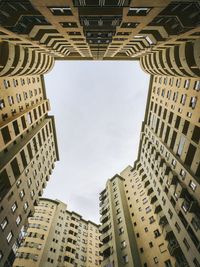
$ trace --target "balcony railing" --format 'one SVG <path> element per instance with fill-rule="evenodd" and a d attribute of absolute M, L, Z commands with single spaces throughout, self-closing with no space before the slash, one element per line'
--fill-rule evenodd
<path fill-rule="evenodd" d="M 178 252 L 179 254 L 180 248 L 180 247 L 176 239 L 170 239 L 168 245 L 168 249 L 171 256 L 173 256 L 177 255 Z"/>

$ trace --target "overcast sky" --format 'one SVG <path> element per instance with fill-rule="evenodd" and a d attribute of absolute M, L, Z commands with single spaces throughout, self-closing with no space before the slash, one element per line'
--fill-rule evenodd
<path fill-rule="evenodd" d="M 45 80 L 47 96 L 50 100 L 51 108 L 50 114 L 55 115 L 60 161 L 56 165 L 52 175 L 43 196 L 54 199 L 58 199 L 68 204 L 68 208 L 81 214 L 84 218 L 99 222 L 99 193 L 105 188 L 106 180 L 111 177 L 120 172 L 128 165 L 133 163 L 137 156 L 138 145 L 141 125 L 143 119 L 149 82 L 149 76 L 142 71 L 138 62 L 130 61 L 57 61 L 53 69 L 49 74 L 45 75 Z"/>

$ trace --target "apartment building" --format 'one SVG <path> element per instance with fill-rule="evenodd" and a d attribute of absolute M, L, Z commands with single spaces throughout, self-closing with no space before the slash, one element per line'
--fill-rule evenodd
<path fill-rule="evenodd" d="M 16 250 L 20 243 L 24 232 L 24 226 L 27 222 L 27 218 L 33 213 L 34 207 L 46 186 L 52 172 L 55 163 L 59 158 L 56 137 L 54 117 L 47 114 L 50 109 L 49 101 L 46 96 L 43 76 L 37 75 L 32 76 L 17 76 L 9 77 L 5 76 L 0 79 L 0 266 L 11 266 L 14 258 Z"/>
<path fill-rule="evenodd" d="M 67 205 L 61 202 L 62 201 L 41 198 L 35 209 L 33 216 L 29 218 L 29 224 L 22 244 L 17 253 L 13 266 L 17 267 L 22 266 L 32 266 L 37 267 L 54 266 L 81 267 L 83 266 L 88 267 L 101 266 L 99 231 L 99 225 L 92 222 L 84 220 L 81 215 L 80 215 L 75 212 L 71 212 L 67 210 Z"/>
<path fill-rule="evenodd" d="M 35 0 L 27 1 L 16 0 L 14 1 L 3 1 L 0 5 L 0 15 L 1 19 L 0 38 L 9 49 L 18 51 L 23 59 L 26 53 L 23 48 L 29 49 L 32 54 L 31 58 L 47 56 L 43 59 L 46 63 L 52 61 L 51 57 L 58 59 L 96 59 L 118 59 L 131 60 L 138 59 L 144 55 L 160 52 L 166 48 L 182 45 L 186 42 L 190 43 L 199 38 L 199 18 L 200 6 L 198 1 L 152 0 L 124 0 L 120 1 L 116 0 L 87 0 L 83 1 L 79 0 L 62 0 L 58 1 L 54 0 Z M 13 64 L 21 65 L 21 63 L 15 61 Z M 15 50 L 12 46 L 18 46 Z"/>
<path fill-rule="evenodd" d="M 151 0 L 122 0 L 87 0 L 83 1 L 75 0 L 23 0 L 14 1 L 1 1 L 0 6 L 0 140 L 1 147 L 0 152 L 0 266 L 11 266 L 17 248 L 24 234 L 23 226 L 33 211 L 38 199 L 45 187 L 58 156 L 54 119 L 48 113 L 50 107 L 45 91 L 43 75 L 52 69 L 55 60 L 138 60 L 143 70 L 151 75 L 146 111 L 141 134 L 138 157 L 133 167 L 129 167 L 119 175 L 115 176 L 107 184 L 101 195 L 102 199 L 102 237 L 103 266 L 123 265 L 144 266 L 185 266 L 200 267 L 200 238 L 199 189 L 200 167 L 199 159 L 200 113 L 199 97 L 200 85 L 200 65 L 199 61 L 200 37 L 200 6 L 199 1 L 191 0 Z M 65 264 L 88 265 L 82 259 L 90 260 L 90 254 L 81 249 L 80 255 L 70 247 L 65 256 L 57 255 L 65 258 Z M 115 200 L 112 185 L 116 182 L 119 199 Z M 31 254 L 39 255 L 32 258 L 35 264 L 42 260 L 38 251 Z M 53 264 L 56 258 L 49 257 L 48 264 Z M 80 261 L 75 257 L 76 253 L 80 256 Z M 137 183 L 141 183 L 141 188 L 137 188 Z M 144 194 L 140 196 L 142 189 Z M 120 223 L 123 227 L 120 231 Z"/>
<path fill-rule="evenodd" d="M 124 179 L 119 175 L 115 175 L 113 178 L 108 180 L 105 188 L 100 194 L 100 213 L 101 215 L 100 220 L 102 224 L 100 230 L 101 228 L 101 234 L 100 238 L 102 243 L 101 251 L 103 258 L 102 263 L 102 267 L 107 266 L 114 266 L 118 267 L 125 265 L 129 267 L 137 266 L 138 267 L 142 266 L 140 262 L 139 252 L 137 248 L 137 245 L 134 234 L 134 230 L 131 224 L 131 218 L 127 201 L 124 189 Z"/>
<path fill-rule="evenodd" d="M 199 78 L 173 76 L 155 75 L 150 77 L 150 83 L 145 116 L 142 128 L 137 160 L 132 167 L 128 166 L 125 170 L 108 181 L 105 189 L 100 196 L 102 231 L 101 239 L 103 243 L 101 250 L 103 254 L 102 267 L 127 265 L 134 266 L 157 266 L 176 267 L 181 266 L 196 267 L 200 266 L 200 197 L 199 190 L 200 150 L 199 146 L 200 136 L 200 107 L 199 100 L 200 82 Z M 128 252 L 130 245 L 129 234 L 131 237 L 134 232 L 134 246 L 131 250 L 135 257 Z M 139 255 L 140 263 L 134 263 L 133 259 L 137 260 Z M 125 248 L 122 244 L 126 243 Z M 124 216 L 128 213 L 128 217 Z"/>

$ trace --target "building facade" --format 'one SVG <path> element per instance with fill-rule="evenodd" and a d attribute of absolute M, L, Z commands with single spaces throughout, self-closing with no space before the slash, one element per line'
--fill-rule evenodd
<path fill-rule="evenodd" d="M 35 208 L 35 212 L 33 216 L 29 218 L 29 225 L 22 244 L 17 253 L 13 266 L 31 266 L 38 267 L 52 266 L 83 267 L 81 266 L 89 267 L 100 266 L 101 262 L 99 232 L 99 226 L 92 222 L 84 220 L 78 213 L 67 211 L 67 205 L 57 200 L 56 201 L 48 199 L 41 199 Z"/>
<path fill-rule="evenodd" d="M 45 91 L 43 75 L 52 69 L 55 60 L 138 60 L 143 70 L 151 75 L 146 111 L 141 134 L 138 157 L 133 167 L 129 168 L 109 181 L 101 195 L 106 202 L 102 201 L 102 252 L 104 257 L 103 266 L 123 265 L 144 266 L 185 266 L 200 267 L 200 234 L 199 193 L 200 165 L 199 161 L 200 111 L 199 99 L 200 83 L 200 60 L 199 56 L 200 46 L 200 6 L 199 1 L 191 0 L 148 0 L 125 0 L 121 1 L 115 0 L 58 0 L 14 0 L 16 1 L 0 1 L 0 158 L 0 266 L 11 266 L 17 248 L 24 234 L 23 227 L 34 208 L 45 187 L 58 156 L 54 119 L 48 113 L 50 107 Z M 70 247 L 64 256 L 66 264 L 85 265 L 73 256 L 78 249 Z M 115 200 L 112 187 L 115 181 L 119 199 Z M 41 261 L 40 254 L 35 253 L 33 259 L 34 263 Z M 91 259 L 83 249 L 80 259 Z M 141 195 L 136 181 L 140 181 L 144 195 Z M 45 258 L 49 264 L 57 258 Z M 147 238 L 151 241 L 144 244 L 141 242 Z M 118 225 L 117 219 L 122 220 Z M 122 224 L 122 230 L 118 227 Z"/>
<path fill-rule="evenodd" d="M 59 158 L 56 137 L 54 118 L 48 115 L 50 108 L 49 101 L 46 96 L 43 76 L 37 75 L 31 76 L 22 76 L 4 77 L 0 78 L 0 266 L 11 266 L 16 250 L 20 243 L 27 220 L 34 210 L 34 206 L 37 202 L 47 184 L 55 163 Z"/>
<path fill-rule="evenodd" d="M 32 59 L 40 57 L 46 64 L 43 71 L 46 71 L 47 64 L 51 65 L 52 57 L 56 59 L 76 60 L 85 59 L 123 59 L 125 60 L 140 59 L 141 55 L 145 57 L 144 61 L 147 61 L 148 55 L 154 54 L 158 58 L 161 53 L 163 60 L 170 53 L 177 53 L 180 44 L 181 53 L 183 53 L 185 42 L 192 43 L 199 38 L 199 30 L 198 26 L 200 21 L 199 15 L 200 9 L 199 1 L 191 0 L 187 1 L 163 0 L 124 0 L 120 1 L 116 0 L 87 0 L 83 1 L 79 0 L 62 0 L 58 1 L 54 0 L 35 0 L 27 1 L 16 0 L 14 1 L 3 1 L 0 5 L 0 37 L 3 43 L 0 47 L 2 46 L 6 47 L 6 51 L 12 51 L 12 57 L 10 58 L 5 54 L 4 59 L 7 67 L 0 70 L 0 74 L 5 72 L 10 74 L 13 70 L 7 70 L 11 66 L 17 66 L 16 72 L 20 73 L 20 66 L 30 65 L 30 74 L 33 70 L 31 62 L 22 61 L 26 56 Z M 20 60 L 14 60 L 16 51 L 20 56 Z M 190 49 L 190 44 L 186 47 L 187 53 Z M 163 52 L 163 48 L 167 50 L 167 53 Z M 37 66 L 35 71 L 40 71 Z"/>
<path fill-rule="evenodd" d="M 157 266 L 176 267 L 181 266 L 196 267 L 200 266 L 200 199 L 199 195 L 200 185 L 199 181 L 200 169 L 200 149 L 199 145 L 200 137 L 199 117 L 200 107 L 199 100 L 200 82 L 199 78 L 175 76 L 151 75 L 145 117 L 142 127 L 141 136 L 138 152 L 138 157 L 133 167 L 129 166 L 118 175 L 107 181 L 106 189 L 100 194 L 102 219 L 102 232 L 101 239 L 103 243 L 102 248 L 103 257 L 102 267 L 128 265 L 133 266 Z M 132 243 L 135 247 L 131 250 L 134 256 L 129 254 L 130 245 L 129 234 L 131 237 L 133 231 L 135 239 Z M 137 260 L 139 255 L 140 263 L 134 263 L 133 259 Z M 124 216 L 127 212 L 130 219 Z M 118 183 L 115 182 L 117 176 Z M 125 249 L 122 244 L 126 244 Z"/>

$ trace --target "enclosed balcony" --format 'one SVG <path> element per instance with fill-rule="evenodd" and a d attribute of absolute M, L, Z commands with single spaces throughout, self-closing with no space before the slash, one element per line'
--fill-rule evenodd
<path fill-rule="evenodd" d="M 154 213 L 157 214 L 162 211 L 162 208 L 158 200 L 156 200 L 153 205 L 154 209 Z"/>
<path fill-rule="evenodd" d="M 102 234 L 103 234 L 107 232 L 110 228 L 110 227 L 111 226 L 107 225 L 103 228 L 102 226 L 102 232 L 101 230 Z"/>
<path fill-rule="evenodd" d="M 107 235 L 103 240 L 102 238 L 102 243 L 105 244 L 106 244 L 112 239 L 112 235 Z"/>
<path fill-rule="evenodd" d="M 104 215 L 108 212 L 109 208 L 103 206 L 100 210 L 100 214 L 103 215 Z"/>
<path fill-rule="evenodd" d="M 150 199 L 150 203 L 153 204 L 158 200 L 156 195 L 154 195 L 156 194 L 152 195 Z"/>
<path fill-rule="evenodd" d="M 147 192 L 147 195 L 150 196 L 153 192 L 153 188 L 151 187 L 150 187 Z"/>
<path fill-rule="evenodd" d="M 169 224 L 168 224 L 164 226 L 163 229 L 163 236 L 166 240 L 170 240 L 168 239 L 173 238 L 174 235 L 172 230 Z"/>
<path fill-rule="evenodd" d="M 103 254 L 103 259 L 105 259 L 111 256 L 112 252 L 112 251 L 111 247 L 109 247 L 105 249 L 102 254 Z"/>
<path fill-rule="evenodd" d="M 178 198 L 183 198 L 186 193 L 187 189 L 184 187 L 183 183 L 182 183 L 179 181 L 176 186 L 175 191 L 177 199 Z"/>
<path fill-rule="evenodd" d="M 158 221 L 159 225 L 161 225 L 163 227 L 168 224 L 167 218 L 166 217 L 163 211 L 161 211 L 161 212 L 157 214 Z"/>
<path fill-rule="evenodd" d="M 144 188 L 146 188 L 149 184 L 150 186 L 150 182 L 147 180 L 144 185 Z"/>
<path fill-rule="evenodd" d="M 107 222 L 110 218 L 110 216 L 109 215 L 105 215 L 100 217 L 100 222 L 103 224 Z"/>
<path fill-rule="evenodd" d="M 180 247 L 174 235 L 174 238 L 170 238 L 169 240 L 168 247 L 169 252 L 171 256 L 175 256 L 176 254 L 180 252 Z"/>
<path fill-rule="evenodd" d="M 199 210 L 199 206 L 197 201 L 193 199 L 193 198 L 186 189 L 184 196 L 183 197 L 184 199 L 182 204 L 182 208 L 184 211 L 185 212 L 190 212 L 194 213 L 198 211 Z"/>
<path fill-rule="evenodd" d="M 141 179 L 143 181 L 148 177 L 146 176 L 148 175 L 144 174 Z"/>

